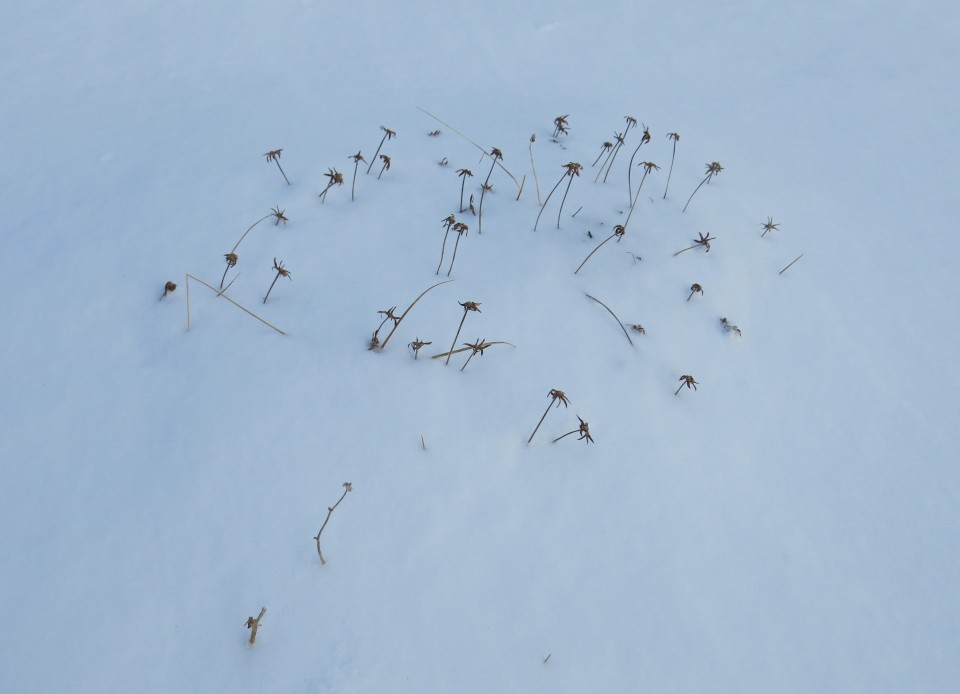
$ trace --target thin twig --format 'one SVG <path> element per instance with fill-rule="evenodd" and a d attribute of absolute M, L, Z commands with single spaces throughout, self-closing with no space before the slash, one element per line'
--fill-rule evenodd
<path fill-rule="evenodd" d="M 467 346 L 431 356 L 431 359 L 435 359 L 445 357 L 449 355 L 451 356 L 475 348 L 472 346 Z M 505 344 L 516 348 L 517 346 L 511 343 L 504 341 L 490 341 L 482 343 L 485 350 L 488 347 L 499 344 Z"/>
<path fill-rule="evenodd" d="M 795 259 L 785 267 L 778 273 L 778 275 L 782 275 L 785 271 L 801 258 L 804 254 L 803 253 Z"/>
<path fill-rule="evenodd" d="M 328 507 L 328 514 L 322 526 L 315 537 L 317 549 L 321 564 L 325 565 L 326 563 L 321 551 L 320 542 L 320 537 L 331 517 L 333 512 L 339 505 L 350 491 L 352 491 L 352 484 L 346 481 L 343 485 L 345 490 L 340 498 L 332 507 Z"/>
<path fill-rule="evenodd" d="M 589 294 L 586 294 L 587 297 L 593 300 L 603 306 L 618 323 L 631 346 L 634 346 L 634 344 L 628 333 L 624 327 L 622 322 L 614 313 L 608 306 L 598 299 Z"/>
<path fill-rule="evenodd" d="M 541 198 L 538 179 L 537 174 L 535 168 L 533 155 L 532 150 L 532 145 L 535 141 L 535 134 L 533 134 L 530 139 L 529 150 L 531 165 L 532 170 L 535 181 L 538 204 L 542 206 Z"/>
<path fill-rule="evenodd" d="M 209 284 L 198 278 L 192 275 L 188 274 L 185 276 L 189 279 L 193 279 L 207 287 L 218 296 L 221 296 L 229 302 L 272 329 L 281 334 L 286 335 L 286 333 L 247 309 Z M 188 332 L 190 328 L 189 307 L 188 302 Z M 187 283 L 187 292 L 189 292 L 189 283 Z"/>

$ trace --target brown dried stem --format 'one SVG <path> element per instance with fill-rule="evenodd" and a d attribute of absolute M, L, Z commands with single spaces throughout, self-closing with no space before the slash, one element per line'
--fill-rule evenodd
<path fill-rule="evenodd" d="M 251 630 L 249 641 L 250 646 L 255 643 L 260 623 L 267 611 L 267 607 L 262 607 L 259 615 L 255 618 L 249 616 L 245 624 L 247 628 Z"/>
<path fill-rule="evenodd" d="M 679 139 L 679 133 L 675 132 L 671 132 L 665 136 L 672 141 L 673 145 L 672 149 L 671 164 L 668 173 L 668 177 L 665 188 L 663 199 L 666 199 L 667 194 L 674 164 L 675 157 L 676 145 Z"/>
<path fill-rule="evenodd" d="M 493 161 L 490 169 L 481 189 L 481 195 L 479 204 L 478 221 L 478 234 L 482 234 L 482 215 L 485 192 L 490 189 L 489 180 L 497 161 L 502 158 L 502 153 L 498 148 L 493 147 L 489 156 L 491 156 Z"/>
<path fill-rule="evenodd" d="M 405 310 L 396 320 L 393 328 L 384 340 L 382 344 L 379 345 L 379 352 L 386 348 L 385 347 L 401 322 L 418 301 L 434 288 L 446 283 L 452 282 L 454 280 L 447 280 L 435 284 L 429 287 L 422 292 L 418 296 Z"/>
<path fill-rule="evenodd" d="M 281 334 L 285 335 L 286 333 L 258 316 L 224 294 L 223 291 L 217 289 L 198 278 L 186 273 L 185 278 L 187 301 L 187 330 L 189 331 L 191 326 L 190 315 L 189 292 L 189 280 L 192 279 L 207 287 L 219 297 L 221 296 L 229 302 L 272 329 Z"/>
<path fill-rule="evenodd" d="M 609 236 L 596 247 L 588 255 L 576 270 L 574 274 L 578 274 L 579 271 L 592 255 L 596 252 L 606 243 L 614 238 L 617 238 L 619 243 L 625 234 L 626 228 L 622 225 L 616 225 L 614 228 L 614 233 Z"/>
<path fill-rule="evenodd" d="M 385 133 L 368 167 L 367 174 L 369 174 L 373 164 L 379 154 L 384 142 L 397 136 L 396 133 L 392 130 L 381 125 L 380 128 Z"/>
<path fill-rule="evenodd" d="M 681 212 L 685 212 L 695 194 L 704 183 L 709 183 L 713 176 L 718 175 L 723 169 L 719 162 L 713 162 L 706 165 L 707 169 L 707 172 L 705 177 L 695 189 L 688 200 Z"/>
<path fill-rule="evenodd" d="M 547 396 L 551 398 L 551 401 L 545 411 L 532 433 L 527 442 L 528 446 L 534 437 L 549 411 L 554 406 L 559 407 L 561 403 L 567 408 L 570 402 L 564 392 L 557 389 L 551 389 Z"/>
<path fill-rule="evenodd" d="M 268 152 L 264 154 L 267 162 L 274 161 L 277 165 L 287 184 L 290 185 L 290 182 L 286 176 L 281 166 L 279 161 L 281 154 L 283 150 L 282 149 L 273 150 Z"/>
<path fill-rule="evenodd" d="M 273 268 L 277 273 L 266 294 L 262 302 L 265 304 L 277 280 L 282 276 L 287 278 L 292 281 L 291 272 L 285 268 L 282 261 L 278 262 L 276 258 L 274 258 Z"/>
<path fill-rule="evenodd" d="M 348 482 L 343 483 L 344 491 L 340 498 L 332 507 L 328 507 L 328 513 L 324 522 L 317 534 L 314 538 L 316 542 L 317 551 L 322 565 L 327 564 L 323 556 L 320 544 L 320 538 L 334 511 L 352 489 L 352 484 Z"/>
<path fill-rule="evenodd" d="M 635 346 L 631 339 L 622 322 L 614 313 L 608 306 L 598 299 L 594 297 L 587 293 L 586 296 L 599 304 L 607 310 L 610 314 L 617 322 L 631 346 Z"/>

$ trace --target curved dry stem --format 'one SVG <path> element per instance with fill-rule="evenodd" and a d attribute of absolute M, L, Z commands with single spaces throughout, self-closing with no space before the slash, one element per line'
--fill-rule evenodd
<path fill-rule="evenodd" d="M 564 173 L 555 185 L 543 203 L 537 217 L 535 224 L 534 231 L 536 231 L 539 220 L 548 202 L 552 195 L 562 182 L 567 173 Z"/>
<path fill-rule="evenodd" d="M 258 220 L 247 229 L 240 238 L 232 249 L 231 253 L 235 253 L 240 244 L 244 239 L 249 232 L 260 223 L 270 217 L 275 215 L 272 212 Z"/>
<path fill-rule="evenodd" d="M 617 322 L 631 346 L 635 346 L 631 339 L 622 322 L 614 313 L 608 306 L 598 299 L 587 293 L 586 296 L 599 304 L 604 307 Z"/>
<path fill-rule="evenodd" d="M 608 237 L 597 246 L 591 252 L 584 260 L 576 270 L 574 274 L 578 274 L 579 271 L 590 258 L 595 253 L 606 243 L 618 235 L 615 233 Z"/>
<path fill-rule="evenodd" d="M 472 346 L 460 348 L 450 351 L 433 355 L 429 358 L 434 359 L 442 358 L 449 355 L 451 356 L 474 348 Z M 516 348 L 517 346 L 511 343 L 504 341 L 489 341 L 483 343 L 483 349 L 494 345 L 503 344 Z"/>
<path fill-rule="evenodd" d="M 407 308 L 399 317 L 389 334 L 379 346 L 379 351 L 382 351 L 385 347 L 403 319 L 416 304 L 417 302 L 433 289 L 441 285 L 454 281 L 455 280 L 446 280 L 433 285 L 424 290 Z"/>

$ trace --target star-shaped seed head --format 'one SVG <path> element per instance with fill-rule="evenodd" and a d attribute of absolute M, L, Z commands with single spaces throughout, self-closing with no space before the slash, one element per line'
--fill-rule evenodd
<path fill-rule="evenodd" d="M 278 225 L 281 221 L 286 224 L 289 220 L 285 215 L 285 210 L 280 210 L 278 206 L 272 209 L 272 214 L 276 219 L 275 225 Z"/>
<path fill-rule="evenodd" d="M 569 162 L 563 166 L 567 169 L 567 174 L 573 176 L 579 176 L 582 166 L 580 163 L 573 162 Z"/>
<path fill-rule="evenodd" d="M 719 162 L 714 161 L 706 165 L 706 171 L 709 176 L 718 175 L 723 169 Z"/>
<path fill-rule="evenodd" d="M 272 150 L 264 154 L 267 162 L 274 161 L 280 158 L 283 150 L 282 148 L 276 150 Z"/>
<path fill-rule="evenodd" d="M 381 125 L 380 129 L 384 131 L 388 140 L 390 140 L 396 137 L 396 132 L 386 127 Z"/>
<path fill-rule="evenodd" d="M 464 302 L 457 302 L 467 311 L 481 312 L 479 308 L 480 303 L 473 301 L 468 301 Z"/>
<path fill-rule="evenodd" d="M 776 223 L 774 223 L 772 217 L 768 217 L 767 222 L 761 225 L 764 230 L 763 234 L 760 236 L 765 236 L 765 234 L 769 232 L 774 230 L 778 230 L 779 225 Z"/>
<path fill-rule="evenodd" d="M 569 399 L 563 391 L 556 389 L 551 389 L 548 395 L 557 403 L 558 408 L 561 402 L 566 408 L 569 404 Z"/>

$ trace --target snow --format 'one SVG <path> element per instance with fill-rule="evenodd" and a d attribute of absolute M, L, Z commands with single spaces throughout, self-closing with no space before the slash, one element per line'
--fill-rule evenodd
<path fill-rule="evenodd" d="M 10 691 L 524 691 L 806 692 L 953 691 L 959 678 L 960 487 L 951 200 L 958 100 L 952 84 L 960 18 L 949 2 L 711 3 L 455 3 L 173 2 L 10 6 L 0 27 L 6 290 L 0 300 L 0 427 L 4 689 Z M 626 165 L 641 133 L 632 129 L 605 185 L 589 165 L 628 115 L 649 127 L 653 138 L 637 155 L 663 167 L 647 178 L 624 240 L 605 244 L 575 276 L 573 270 L 627 212 Z M 452 212 L 469 226 L 450 278 L 413 307 L 384 352 L 365 349 L 383 309 L 406 306 L 438 278 L 443 218 Z M 241 243 L 228 296 L 287 333 L 278 334 L 190 280 L 191 330 L 186 329 L 186 273 L 217 286 L 227 253 L 246 228 L 276 205 L 291 221 L 263 221 Z M 454 128 L 485 149 L 498 146 L 524 193 L 497 168 L 479 234 L 475 217 L 457 212 L 462 167 L 477 198 L 490 161 Z M 528 151 L 530 134 L 542 196 L 572 160 L 582 163 L 556 230 L 559 190 L 532 231 L 538 210 Z M 428 358 L 449 348 L 467 300 L 480 302 L 456 341 L 505 340 L 464 364 Z M 380 180 L 361 169 L 351 203 L 352 153 L 374 154 L 382 125 L 398 134 L 382 147 L 393 163 Z M 630 346 L 612 317 L 588 293 L 646 331 Z M 569 396 L 526 444 L 555 387 Z M 347 481 L 353 485 L 321 535 L 325 566 L 313 539 Z M 595 445 L 557 436 L 577 428 L 577 415 L 589 422 Z M 669 195 L 663 200 L 672 131 L 681 133 Z M 713 160 L 725 169 L 681 209 Z M 717 237 L 710 247 L 672 256 L 703 231 Z M 264 305 L 274 257 L 289 268 Z M 553 117 L 569 113 L 570 134 L 551 143 Z M 243 622 L 268 608 L 252 648 Z M 331 166 L 347 180 L 319 201 Z M 290 187 L 263 153 L 280 148 Z M 673 394 L 683 373 L 695 376 L 699 388 Z M 406 345 L 416 337 L 430 341 L 415 361 Z M 721 316 L 743 328 L 741 337 L 722 331 Z M 780 226 L 761 238 L 768 215 Z M 168 279 L 179 287 L 158 302 Z M 685 302 L 693 281 L 705 291 Z"/>

